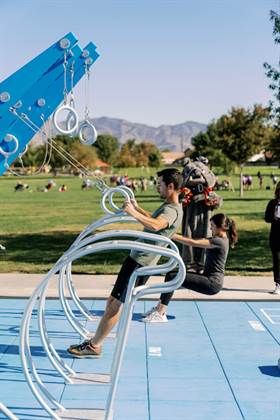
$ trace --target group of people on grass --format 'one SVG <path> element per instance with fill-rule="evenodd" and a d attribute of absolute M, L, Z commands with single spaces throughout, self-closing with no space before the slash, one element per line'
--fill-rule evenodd
<path fill-rule="evenodd" d="M 243 185 L 246 189 L 251 189 L 251 188 L 253 185 L 253 177 L 250 175 L 248 175 L 244 174 L 242 179 Z M 258 170 L 257 174 L 259 189 L 263 189 L 264 187 L 264 182 L 265 176 L 259 171 Z M 273 187 L 275 187 L 277 183 L 278 179 L 278 178 L 275 174 L 271 173 L 270 176 L 270 177 Z M 271 186 L 270 185 L 266 183 L 265 188 L 266 190 L 270 190 L 271 188 Z"/>
<path fill-rule="evenodd" d="M 55 186 L 56 188 L 56 183 L 52 180 L 48 180 L 47 184 L 44 186 L 37 187 L 36 191 L 39 192 L 48 192 L 54 188 Z M 17 192 L 23 192 L 27 190 L 29 190 L 29 192 L 33 192 L 33 190 L 31 189 L 29 189 L 29 185 L 28 184 L 24 184 L 20 181 L 19 181 L 14 188 L 14 191 Z M 58 187 L 58 191 L 61 192 L 66 192 L 68 189 L 66 185 L 67 184 L 63 184 Z"/>

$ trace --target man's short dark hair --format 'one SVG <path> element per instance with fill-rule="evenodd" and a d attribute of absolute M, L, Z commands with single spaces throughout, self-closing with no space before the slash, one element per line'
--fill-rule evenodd
<path fill-rule="evenodd" d="M 179 191 L 182 186 L 183 182 L 183 177 L 181 173 L 178 169 L 174 168 L 167 168 L 157 172 L 157 176 L 160 177 L 162 177 L 162 179 L 166 186 L 167 186 L 172 183 L 173 183 L 175 191 Z"/>

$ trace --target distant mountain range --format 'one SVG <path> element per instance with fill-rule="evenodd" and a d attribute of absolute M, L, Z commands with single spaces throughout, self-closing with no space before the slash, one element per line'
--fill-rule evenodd
<path fill-rule="evenodd" d="M 121 144 L 130 139 L 135 139 L 138 141 L 152 141 L 160 150 L 167 149 L 171 151 L 182 151 L 189 147 L 191 143 L 191 138 L 200 132 L 206 130 L 206 126 L 207 125 L 191 121 L 187 121 L 183 123 L 174 125 L 161 125 L 157 127 L 150 126 L 138 123 L 134 123 L 121 119 L 105 117 L 102 117 L 91 120 L 95 126 L 99 134 L 110 134 L 118 138 Z"/>
<path fill-rule="evenodd" d="M 206 125 L 201 123 L 191 121 L 187 121 L 183 123 L 174 125 L 161 125 L 157 127 L 150 126 L 143 124 L 130 122 L 123 119 L 104 117 L 102 117 L 89 120 L 93 123 L 97 130 L 98 134 L 109 134 L 116 137 L 121 144 L 130 139 L 136 139 L 137 142 L 146 141 L 154 142 L 157 147 L 161 150 L 167 149 L 173 152 L 181 152 L 188 148 L 191 144 L 191 138 L 200 132 L 204 132 L 206 129 Z M 40 135 L 38 132 L 33 139 L 33 143 L 40 144 L 42 140 Z M 55 136 L 57 133 L 53 127 L 51 134 Z"/>

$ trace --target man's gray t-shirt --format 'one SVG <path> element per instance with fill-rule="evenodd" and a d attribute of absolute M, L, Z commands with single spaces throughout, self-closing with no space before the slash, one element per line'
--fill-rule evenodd
<path fill-rule="evenodd" d="M 153 218 L 160 216 L 167 220 L 169 226 L 157 232 L 149 230 L 145 227 L 144 232 L 155 233 L 162 236 L 168 237 L 172 237 L 174 233 L 178 230 L 181 225 L 182 221 L 183 213 L 181 204 L 171 203 L 163 203 L 152 215 Z M 144 252 L 135 251 L 131 250 L 130 257 L 143 266 L 156 264 L 160 257 L 161 256 L 155 256 L 155 254 Z M 147 243 L 154 244 L 150 241 L 147 241 Z M 145 242 L 144 240 L 140 240 L 140 242 Z"/>
<path fill-rule="evenodd" d="M 215 281 L 219 283 L 223 282 L 225 267 L 226 262 L 229 248 L 229 242 L 227 237 L 224 238 L 220 237 L 209 238 L 210 243 L 215 247 L 206 249 L 206 258 L 204 271 L 203 275 L 207 276 L 210 279 Z"/>

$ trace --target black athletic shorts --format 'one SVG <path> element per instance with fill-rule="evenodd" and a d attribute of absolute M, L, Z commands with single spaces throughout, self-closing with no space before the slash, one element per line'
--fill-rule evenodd
<path fill-rule="evenodd" d="M 110 295 L 123 303 L 124 303 L 126 295 L 128 285 L 131 274 L 138 268 L 143 267 L 129 256 L 128 256 L 123 263 L 115 284 Z M 149 277 L 148 275 L 146 276 L 140 276 L 136 279 L 135 286 L 145 285 Z"/>

